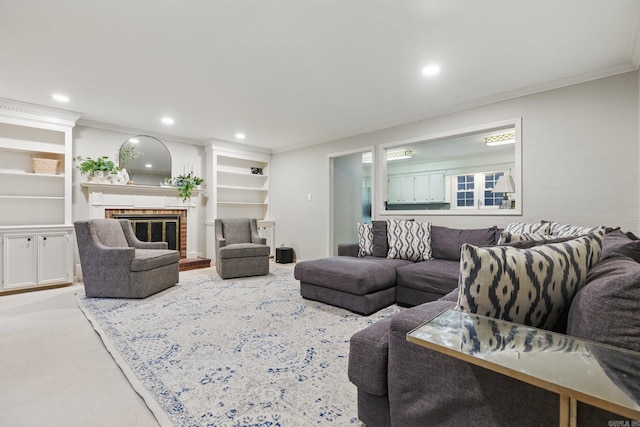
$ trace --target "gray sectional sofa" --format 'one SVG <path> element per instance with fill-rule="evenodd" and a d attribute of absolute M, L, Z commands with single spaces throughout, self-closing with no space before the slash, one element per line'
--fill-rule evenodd
<path fill-rule="evenodd" d="M 304 267 L 295 274 L 301 281 L 301 292 L 303 296 L 351 309 L 355 306 L 364 313 L 375 305 L 365 304 L 368 295 L 394 291 L 396 303 L 410 307 L 391 317 L 377 322 L 353 335 L 350 342 L 348 377 L 358 390 L 358 418 L 369 427 L 400 426 L 537 426 L 558 425 L 559 395 L 408 342 L 407 333 L 444 311 L 457 306 L 460 269 L 459 253 L 462 243 L 491 246 L 496 244 L 501 231 L 495 227 L 473 230 L 458 230 L 432 226 L 432 261 L 390 263 L 379 256 L 357 257 L 358 245 L 345 245 L 340 248 L 342 256 L 330 258 Z M 558 332 L 640 352 L 640 255 L 640 241 L 630 233 L 610 229 L 602 241 L 602 252 L 597 263 L 588 271 L 585 282 L 570 302 Z M 626 418 L 579 402 L 578 407 L 578 426 L 607 426 Z M 638 372 L 626 362 L 607 361 L 616 370 L 624 373 L 628 395 L 640 404 L 640 380 L 637 376 L 628 378 L 627 372 Z M 378 279 L 376 291 L 363 293 L 358 283 L 363 283 L 369 265 L 384 265 L 383 269 L 370 270 L 370 276 Z M 342 274 L 346 273 L 347 281 L 360 277 L 346 289 L 341 287 Z M 547 243 L 530 241 L 513 244 L 524 248 Z M 390 298 L 376 300 L 377 306 L 386 305 Z M 334 268 L 321 275 L 322 266 Z M 391 279 L 391 270 L 395 270 L 395 280 Z"/>
<path fill-rule="evenodd" d="M 496 227 L 463 230 L 436 226 L 431 226 L 431 248 L 433 258 L 417 262 L 401 259 L 388 259 L 387 221 L 373 221 L 373 250 L 371 256 L 358 256 L 359 243 L 342 244 L 338 246 L 338 256 L 318 260 L 304 261 L 297 264 L 294 273 L 296 279 L 300 281 L 301 291 L 303 297 L 348 309 L 360 314 L 368 315 L 394 303 L 408 307 L 439 299 L 457 287 L 459 271 L 460 251 L 463 242 L 479 246 L 495 245 L 501 231 Z"/>
<path fill-rule="evenodd" d="M 440 299 L 411 308 L 374 324 L 351 337 L 348 376 L 358 388 L 358 416 L 368 427 L 397 426 L 453 426 L 468 425 L 493 427 L 500 426 L 544 426 L 557 425 L 559 414 L 559 395 L 407 342 L 406 334 L 445 310 L 456 306 L 458 291 L 454 290 Z M 640 279 L 640 241 L 617 231 L 605 235 L 601 260 L 589 271 L 586 282 L 573 299 L 568 314 L 565 333 L 580 338 L 612 345 L 636 351 L 640 351 Z M 627 420 L 621 416 L 585 404 L 578 403 L 579 426 L 609 426 L 611 422 Z M 628 387 L 630 397 L 640 403 L 639 377 L 627 379 L 633 385 Z M 634 369 L 620 364 L 615 369 L 624 371 Z"/>

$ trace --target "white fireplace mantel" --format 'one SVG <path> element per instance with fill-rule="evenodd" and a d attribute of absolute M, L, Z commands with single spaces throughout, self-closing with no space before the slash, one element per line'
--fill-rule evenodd
<path fill-rule="evenodd" d="M 124 185 L 90 182 L 86 182 L 79 185 L 88 192 L 89 219 L 105 218 L 105 209 L 183 209 L 187 211 L 187 258 L 198 258 L 198 250 L 200 246 L 199 237 L 202 233 L 198 232 L 200 222 L 199 208 L 201 204 L 201 197 L 205 196 L 204 191 L 199 189 L 193 191 L 193 196 L 185 201 L 181 200 L 175 187 L 167 187 L 136 185 Z"/>

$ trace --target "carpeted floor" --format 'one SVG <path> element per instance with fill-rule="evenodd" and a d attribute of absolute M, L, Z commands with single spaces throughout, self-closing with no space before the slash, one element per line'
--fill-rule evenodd
<path fill-rule="evenodd" d="M 184 280 L 175 287 L 144 300 L 90 299 L 79 296 L 78 303 L 102 338 L 106 347 L 163 426 L 332 426 L 361 425 L 357 417 L 356 390 L 347 377 L 347 362 L 350 336 L 367 325 L 402 309 L 393 306 L 367 317 L 323 304 L 302 299 L 292 269 L 273 265 L 269 276 L 224 280 L 214 275 Z"/>

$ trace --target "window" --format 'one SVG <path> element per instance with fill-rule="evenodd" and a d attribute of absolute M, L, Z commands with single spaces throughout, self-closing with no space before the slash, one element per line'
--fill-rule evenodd
<path fill-rule="evenodd" d="M 484 174 L 484 206 L 500 206 L 503 198 L 503 193 L 493 193 L 492 191 L 499 177 L 504 175 L 504 172 L 498 172 L 494 173 L 490 173 Z"/>
<path fill-rule="evenodd" d="M 477 206 L 480 209 L 485 209 L 500 208 L 503 197 L 503 193 L 493 193 L 492 191 L 499 177 L 505 174 L 504 170 L 498 172 L 482 172 L 471 174 L 459 175 L 452 177 L 454 184 L 454 192 L 455 208 L 473 208 Z"/>
<path fill-rule="evenodd" d="M 462 175 L 457 177 L 456 198 L 455 196 L 456 203 L 456 207 L 473 207 L 475 204 L 475 199 L 474 195 L 475 191 L 475 175 Z"/>

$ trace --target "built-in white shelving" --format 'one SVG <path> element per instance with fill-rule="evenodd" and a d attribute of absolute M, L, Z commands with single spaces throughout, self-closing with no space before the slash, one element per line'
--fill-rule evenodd
<path fill-rule="evenodd" d="M 72 283 L 73 249 L 73 228 L 71 212 L 72 130 L 81 114 L 0 98 L 0 195 L 0 293 L 25 290 L 68 283 Z M 44 159 L 57 160 L 57 168 L 51 173 L 35 173 L 32 159 Z"/>

